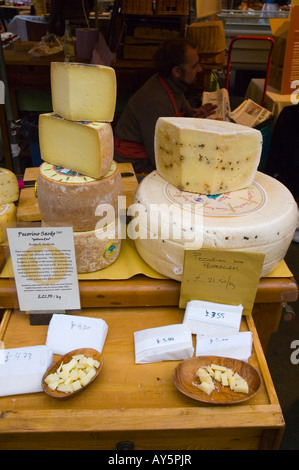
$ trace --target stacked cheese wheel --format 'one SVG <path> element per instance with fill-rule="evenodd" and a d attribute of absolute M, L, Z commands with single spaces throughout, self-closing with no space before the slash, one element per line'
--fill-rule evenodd
<path fill-rule="evenodd" d="M 17 179 L 14 173 L 7 169 L 0 168 L 0 243 L 3 243 L 5 239 L 5 227 L 8 223 L 16 221 L 16 207 L 15 203 L 19 200 L 19 187 Z"/>
<path fill-rule="evenodd" d="M 135 202 L 145 208 L 146 218 L 141 221 L 141 236 L 134 239 L 137 249 L 142 258 L 152 267 L 165 276 L 181 281 L 183 272 L 184 249 L 188 247 L 263 253 L 265 257 L 261 276 L 268 274 L 282 261 L 290 244 L 297 224 L 298 214 L 297 204 L 288 189 L 278 181 L 257 171 L 261 153 L 262 137 L 259 131 L 232 123 L 188 118 L 160 118 L 157 123 L 155 138 L 155 153 L 157 170 L 144 178 L 136 193 Z M 153 209 L 159 207 L 159 217 L 153 215 Z M 195 217 L 200 211 L 202 218 Z"/>
<path fill-rule="evenodd" d="M 79 273 L 96 271 L 107 267 L 117 259 L 120 251 L 120 241 L 118 237 L 117 210 L 118 196 L 122 194 L 121 176 L 117 164 L 113 159 L 114 149 L 113 134 L 111 123 L 114 115 L 116 99 L 116 79 L 114 70 L 108 66 L 52 62 L 51 67 L 51 84 L 53 113 L 41 114 L 39 120 L 39 137 L 41 156 L 44 163 L 40 166 L 37 181 L 37 197 L 43 224 L 47 226 L 73 226 L 77 269 Z M 112 209 L 105 212 L 107 205 Z M 108 211 L 109 217 L 104 217 Z"/>

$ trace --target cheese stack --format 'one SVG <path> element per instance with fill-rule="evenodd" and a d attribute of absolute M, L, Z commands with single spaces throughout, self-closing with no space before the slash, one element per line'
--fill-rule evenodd
<path fill-rule="evenodd" d="M 5 226 L 8 223 L 16 221 L 16 207 L 15 202 L 17 202 L 19 198 L 19 187 L 17 179 L 14 173 L 9 170 L 4 168 L 0 168 L 0 243 L 3 243 L 6 237 Z"/>
<path fill-rule="evenodd" d="M 183 273 L 184 250 L 188 247 L 194 249 L 207 248 L 212 249 L 263 253 L 265 257 L 261 276 L 267 275 L 282 261 L 291 242 L 297 224 L 298 214 L 297 204 L 288 189 L 278 181 L 257 171 L 262 147 L 262 137 L 260 131 L 232 123 L 204 119 L 180 118 L 161 118 L 157 121 L 155 136 L 155 153 L 157 170 L 146 176 L 142 181 L 135 195 L 135 202 L 145 208 L 145 217 L 140 220 L 140 236 L 135 237 L 135 245 L 140 255 L 151 267 L 167 277 L 181 281 Z M 155 205 L 159 208 L 158 216 L 154 209 Z"/>
<path fill-rule="evenodd" d="M 111 265 L 117 258 L 120 251 L 120 242 L 118 238 L 117 211 L 118 196 L 122 194 L 121 176 L 117 164 L 113 159 L 114 150 L 113 133 L 111 123 L 114 115 L 116 99 L 116 79 L 114 70 L 109 67 L 97 65 L 53 62 L 51 66 L 51 85 L 53 112 L 39 115 L 39 140 L 42 160 L 45 162 L 40 166 L 37 181 L 37 197 L 43 224 L 47 226 L 73 226 L 77 269 L 78 273 L 97 271 Z M 105 207 L 109 210 L 105 214 Z"/>

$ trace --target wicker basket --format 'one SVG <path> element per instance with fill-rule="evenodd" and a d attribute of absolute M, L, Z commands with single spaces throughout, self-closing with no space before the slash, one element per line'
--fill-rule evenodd
<path fill-rule="evenodd" d="M 189 1 L 187 0 L 157 0 L 156 7 L 156 14 L 159 15 L 188 15 L 189 13 Z"/>
<path fill-rule="evenodd" d="M 194 23 L 187 28 L 187 32 L 186 36 L 197 45 L 197 49 L 199 54 L 216 54 L 221 52 L 225 50 L 226 46 L 224 27 L 222 21 L 206 21 Z"/>
<path fill-rule="evenodd" d="M 124 14 L 146 15 L 152 15 L 153 13 L 153 5 L 152 0 L 122 0 L 121 12 Z"/>

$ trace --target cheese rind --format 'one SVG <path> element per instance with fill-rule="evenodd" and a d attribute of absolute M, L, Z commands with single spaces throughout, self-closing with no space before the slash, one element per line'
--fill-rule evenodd
<path fill-rule="evenodd" d="M 116 220 L 115 223 L 112 223 L 105 228 L 101 229 L 84 232 L 74 232 L 74 240 L 77 270 L 78 273 L 83 273 L 92 272 L 104 269 L 114 263 L 119 256 L 121 245 L 121 241 L 118 237 L 118 228 Z"/>
<path fill-rule="evenodd" d="M 156 125 L 155 136 L 155 155 L 157 172 L 166 180 L 181 190 L 192 192 L 198 192 L 212 195 L 241 189 L 250 185 L 254 179 L 260 159 L 262 147 L 262 135 L 260 131 L 233 123 L 211 120 L 212 119 L 182 118 L 176 117 L 172 118 L 159 118 Z"/>
<path fill-rule="evenodd" d="M 120 253 L 121 245 L 121 240 L 118 234 L 118 220 L 116 217 L 112 222 L 109 217 L 101 223 L 99 223 L 98 227 L 94 230 L 79 232 L 73 231 L 77 272 L 81 274 L 98 271 L 108 267 L 116 261 Z M 49 225 L 42 221 L 42 226 L 46 227 Z"/>
<path fill-rule="evenodd" d="M 163 275 L 181 282 L 183 273 L 184 251 L 186 244 L 192 241 L 195 231 L 203 230 L 199 245 L 191 248 L 197 249 L 204 248 L 261 253 L 265 254 L 261 277 L 266 275 L 276 268 L 284 258 L 292 240 L 298 221 L 298 210 L 297 205 L 292 195 L 286 187 L 270 176 L 257 172 L 255 181 L 253 186 L 236 192 L 231 193 L 239 201 L 239 205 L 242 209 L 240 217 L 230 211 L 228 216 L 220 216 L 217 208 L 223 209 L 220 200 L 224 199 L 230 205 L 230 193 L 213 198 L 207 198 L 210 205 L 208 215 L 203 214 L 202 226 L 186 228 L 185 237 L 180 239 L 157 237 L 157 228 L 154 223 L 152 230 L 150 220 L 152 204 L 160 205 L 162 212 L 161 221 L 168 220 L 163 211 L 173 205 L 180 209 L 181 213 L 176 220 L 176 225 L 180 225 L 184 220 L 185 211 L 184 204 L 189 204 L 190 211 L 205 200 L 200 194 L 193 194 L 180 191 L 162 178 L 154 171 L 143 179 L 136 192 L 135 203 L 141 204 L 145 208 L 146 218 L 146 225 L 142 223 L 141 233 L 146 233 L 145 238 L 136 238 L 135 243 L 138 253 L 152 268 Z M 256 205 L 260 192 L 264 195 L 262 203 Z M 213 209 L 217 216 L 212 216 Z M 247 208 L 247 214 L 244 208 L 245 204 Z"/>
<path fill-rule="evenodd" d="M 58 62 L 51 62 L 51 81 L 52 101 L 53 111 L 66 119 L 77 121 L 112 121 L 114 116 L 116 101 L 116 77 L 114 69 L 110 67 L 102 65 Z"/>
<path fill-rule="evenodd" d="M 75 122 L 64 119 L 53 113 L 47 113 L 39 115 L 39 139 L 41 155 L 42 160 L 66 168 L 73 170 L 96 179 L 105 175 L 110 169 L 112 162 L 114 153 L 113 144 L 113 131 L 110 123 L 90 122 Z"/>
<path fill-rule="evenodd" d="M 117 163 L 113 160 L 109 172 L 99 179 L 95 179 L 61 167 L 44 162 L 40 167 L 37 179 L 37 196 L 39 208 L 42 219 L 47 225 L 54 226 L 72 226 L 74 231 L 85 231 L 94 230 L 100 218 L 96 213 L 97 207 L 102 204 L 107 204 L 111 205 L 117 215 L 118 200 L 118 196 L 122 194 L 122 182 Z"/>
<path fill-rule="evenodd" d="M 16 216 L 17 208 L 15 204 L 13 203 L 9 203 L 7 204 L 1 204 L 0 207 L 0 243 L 3 243 L 6 239 L 6 234 L 5 225 L 8 223 L 17 221 L 16 220 Z"/>
<path fill-rule="evenodd" d="M 18 201 L 19 195 L 19 187 L 17 178 L 15 174 L 11 171 L 7 169 L 0 168 L 0 204 L 6 204 Z"/>

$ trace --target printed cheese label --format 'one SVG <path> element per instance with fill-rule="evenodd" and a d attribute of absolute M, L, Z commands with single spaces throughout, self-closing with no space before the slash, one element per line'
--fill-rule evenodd
<path fill-rule="evenodd" d="M 49 227 L 45 228 L 39 227 L 31 228 L 11 228 L 7 230 L 10 251 L 19 302 L 20 310 L 27 311 L 63 310 L 70 309 L 80 309 L 80 301 L 73 236 L 72 227 Z"/>
<path fill-rule="evenodd" d="M 220 217 L 245 216 L 260 210 L 264 207 L 267 201 L 267 195 L 264 189 L 258 183 L 254 181 L 252 185 L 241 190 L 233 191 L 217 195 L 211 196 L 199 193 L 193 193 L 182 191 L 173 186 L 172 184 L 166 183 L 164 187 L 164 193 L 167 199 L 172 203 L 181 206 L 188 203 L 192 205 L 200 204 L 203 208 L 203 216 Z"/>
<path fill-rule="evenodd" d="M 55 181 L 63 183 L 80 183 L 93 182 L 98 180 L 82 174 L 73 170 L 62 167 L 58 165 L 51 164 L 44 162 L 41 166 L 41 173 L 48 178 Z M 117 164 L 113 161 L 110 169 L 102 178 L 98 178 L 101 180 L 106 178 L 113 174 L 117 169 Z"/>

